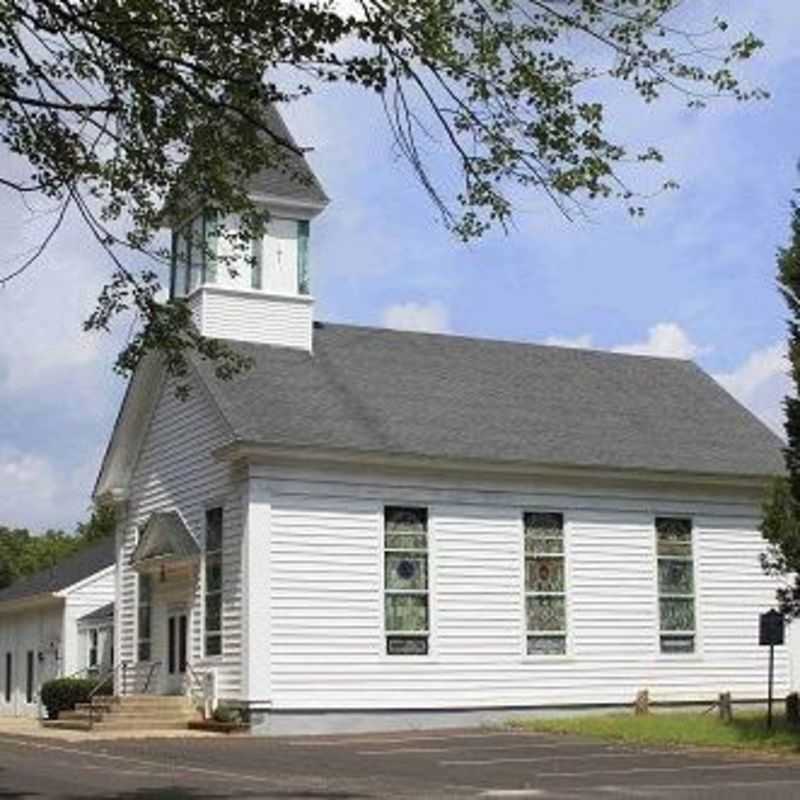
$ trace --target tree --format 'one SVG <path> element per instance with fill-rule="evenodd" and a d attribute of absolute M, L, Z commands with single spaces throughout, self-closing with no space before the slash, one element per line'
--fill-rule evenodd
<path fill-rule="evenodd" d="M 787 475 L 776 477 L 772 483 L 764 509 L 761 531 L 768 544 L 767 552 L 762 555 L 762 566 L 768 574 L 783 578 L 785 582 L 778 591 L 777 596 L 781 612 L 792 618 L 800 616 L 800 400 L 797 391 L 800 387 L 800 204 L 793 200 L 789 244 L 778 251 L 778 282 L 781 293 L 789 309 L 788 332 L 788 350 L 795 395 L 784 398 L 787 445 L 784 451 Z"/>
<path fill-rule="evenodd" d="M 61 530 L 49 530 L 39 535 L 34 535 L 26 528 L 10 528 L 0 525 L 0 589 L 5 588 L 16 580 L 52 566 L 83 548 L 94 544 L 104 537 L 112 535 L 115 527 L 115 517 L 113 507 L 108 505 L 98 505 L 93 509 L 89 522 L 77 524 L 74 534 L 69 534 Z"/>
<path fill-rule="evenodd" d="M 84 523 L 78 523 L 76 530 L 76 537 L 84 544 L 88 545 L 93 544 L 102 539 L 113 534 L 115 530 L 116 517 L 114 507 L 110 504 L 99 503 L 92 508 L 92 513 L 88 522 Z"/>
<path fill-rule="evenodd" d="M 49 198 L 56 206 L 53 226 L 36 253 L 0 281 L 0 285 L 27 269 L 51 240 L 68 211 L 77 212 L 111 259 L 112 273 L 85 327 L 105 331 L 118 314 L 133 310 L 141 325 L 115 364 L 126 374 L 147 351 L 160 350 L 172 374 L 184 374 L 189 349 L 213 361 L 221 378 L 246 368 L 248 362 L 220 343 L 202 339 L 192 327 L 186 303 L 158 304 L 157 267 L 170 257 L 152 244 L 166 212 L 175 214 L 193 198 L 202 198 L 210 210 L 240 214 L 244 224 L 233 259 L 264 229 L 261 214 L 245 192 L 246 178 L 267 166 L 289 170 L 301 150 L 265 124 L 268 103 L 289 103 L 341 81 L 373 92 L 383 108 L 398 147 L 446 223 L 462 240 L 482 235 L 490 225 L 510 222 L 514 188 L 543 191 L 567 217 L 581 213 L 587 200 L 618 197 L 635 216 L 643 212 L 643 195 L 626 183 L 627 165 L 663 160 L 655 147 L 628 148 L 608 135 L 604 105 L 593 88 L 609 84 L 629 84 L 646 105 L 673 91 L 697 108 L 713 97 L 761 98 L 764 91 L 743 89 L 735 75 L 736 64 L 752 56 L 763 44 L 751 33 L 732 41 L 725 22 L 715 17 L 696 31 L 687 21 L 680 0 L 341 0 L 182 3 L 175 0 L 0 0 L 0 138 L 27 177 L 0 176 L 6 192 Z M 448 149 L 461 186 L 452 198 L 426 155 L 432 143 Z M 126 248 L 135 252 L 139 266 L 130 268 Z M 123 235 L 116 231 L 122 219 L 129 225 Z"/>

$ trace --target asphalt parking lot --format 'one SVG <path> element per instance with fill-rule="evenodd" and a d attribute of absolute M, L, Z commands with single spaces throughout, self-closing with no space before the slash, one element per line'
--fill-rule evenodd
<path fill-rule="evenodd" d="M 0 736 L 0 800 L 78 800 L 103 797 L 112 800 L 221 800 L 225 798 L 264 798 L 284 800 L 371 800 L 378 798 L 539 798 L 543 800 L 585 800 L 589 798 L 622 798 L 738 800 L 800 798 L 800 759 L 609 745 L 580 739 L 521 733 L 466 730 L 459 731 L 280 739 L 249 738 L 161 739 L 74 743 L 10 736 Z"/>

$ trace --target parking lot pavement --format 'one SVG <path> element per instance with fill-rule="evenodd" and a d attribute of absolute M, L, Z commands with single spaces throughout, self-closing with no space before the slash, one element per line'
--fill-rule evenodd
<path fill-rule="evenodd" d="M 800 759 L 609 745 L 580 739 L 516 732 L 466 730 L 458 731 L 327 737 L 270 739 L 245 737 L 205 739 L 162 739 L 68 743 L 0 735 L 0 799 L 5 800 L 78 800 L 101 797 L 111 800 L 220 800 L 233 797 L 291 800 L 371 800 L 378 798 L 498 798 L 540 798 L 544 800 L 586 800 L 590 798 L 625 798 L 685 800 L 780 800 L 800 797 Z"/>

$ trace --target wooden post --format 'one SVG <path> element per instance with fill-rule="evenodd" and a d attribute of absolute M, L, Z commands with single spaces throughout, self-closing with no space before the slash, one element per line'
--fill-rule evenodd
<path fill-rule="evenodd" d="M 649 714 L 649 693 L 646 689 L 638 692 L 635 701 L 634 710 L 636 715 L 644 715 Z"/>
<path fill-rule="evenodd" d="M 771 731 L 773 719 L 772 711 L 773 691 L 774 661 L 774 646 L 771 643 L 769 653 L 769 666 L 768 689 L 768 701 L 767 724 L 767 728 Z"/>
<path fill-rule="evenodd" d="M 796 692 L 791 692 L 786 698 L 786 717 L 787 721 L 790 725 L 797 726 L 800 721 L 800 695 Z"/>
<path fill-rule="evenodd" d="M 719 694 L 718 704 L 720 720 L 724 723 L 731 723 L 733 719 L 732 701 L 731 692 L 724 692 Z"/>

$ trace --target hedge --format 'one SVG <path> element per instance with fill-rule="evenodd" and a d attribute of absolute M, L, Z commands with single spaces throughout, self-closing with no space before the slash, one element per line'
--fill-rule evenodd
<path fill-rule="evenodd" d="M 44 683 L 41 688 L 41 701 L 46 708 L 50 719 L 57 719 L 60 711 L 73 710 L 78 703 L 89 702 L 91 694 L 99 684 L 96 679 L 76 678 L 59 678 Z M 113 692 L 111 681 L 107 680 L 104 686 L 95 694 L 108 695 Z"/>

